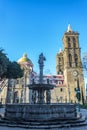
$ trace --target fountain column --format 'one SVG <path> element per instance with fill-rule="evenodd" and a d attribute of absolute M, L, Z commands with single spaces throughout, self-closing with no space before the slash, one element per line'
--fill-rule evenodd
<path fill-rule="evenodd" d="M 46 90 L 46 103 L 50 103 L 51 101 L 51 94 L 50 90 Z"/>
<path fill-rule="evenodd" d="M 38 60 L 40 72 L 39 77 L 39 83 L 42 84 L 43 84 L 43 73 L 44 61 L 46 60 L 42 52 L 39 56 L 39 60 Z M 44 90 L 40 88 L 38 91 L 38 103 L 44 103 Z"/>

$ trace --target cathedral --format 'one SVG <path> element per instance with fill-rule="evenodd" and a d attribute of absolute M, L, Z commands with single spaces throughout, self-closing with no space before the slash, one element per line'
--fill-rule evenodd
<path fill-rule="evenodd" d="M 66 85 L 67 89 L 68 95 L 66 95 L 68 100 L 68 102 L 72 102 L 74 103 L 78 102 L 78 98 L 80 103 L 84 103 L 82 102 L 85 101 L 86 97 L 85 91 L 84 78 L 82 65 L 81 58 L 81 49 L 79 45 L 79 33 L 72 30 L 71 26 L 69 25 L 68 24 L 68 28 L 67 30 L 64 34 L 63 38 L 62 39 L 64 47 L 64 51 L 60 50 L 58 54 L 57 52 L 56 59 L 56 70 L 57 74 L 62 74 L 64 77 L 64 81 Z M 76 97 L 77 93 L 79 93 L 78 96 L 77 95 Z"/>
<path fill-rule="evenodd" d="M 55 85 L 54 89 L 51 92 L 51 103 L 78 103 L 78 102 L 82 104 L 83 103 L 86 101 L 86 94 L 84 80 L 83 69 L 81 59 L 81 49 L 79 45 L 79 33 L 72 30 L 71 26 L 69 25 L 67 30 L 64 34 L 64 35 L 62 39 L 64 47 L 64 50 L 59 49 L 61 50 L 57 53 L 56 58 L 56 75 L 44 75 L 43 78 L 43 83 L 47 83 L 47 82 L 49 78 L 49 83 Z M 9 102 L 7 103 L 23 103 L 27 102 L 28 103 L 32 103 L 33 92 L 27 87 L 27 85 L 31 84 L 34 79 L 34 81 L 35 83 L 39 83 L 39 75 L 34 72 L 33 69 L 33 65 L 32 61 L 28 58 L 26 54 L 24 54 L 18 61 L 18 62 L 21 66 L 21 67 L 24 71 L 24 76 L 21 78 L 14 80 L 13 78 L 11 81 L 11 86 L 9 90 Z M 8 83 L 8 79 L 3 79 L 3 81 L 0 81 L 0 103 L 5 104 L 6 102 L 7 89 Z"/>

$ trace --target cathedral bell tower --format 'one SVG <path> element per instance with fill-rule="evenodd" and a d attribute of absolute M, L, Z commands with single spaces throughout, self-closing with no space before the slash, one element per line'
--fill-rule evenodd
<path fill-rule="evenodd" d="M 56 62 L 57 60 L 56 65 L 57 63 L 56 67 L 56 70 L 58 75 L 61 74 L 63 74 L 64 70 L 64 61 L 63 56 L 63 52 L 60 48 L 59 54 L 58 52 L 56 56 Z"/>
<path fill-rule="evenodd" d="M 76 91 L 75 91 L 79 86 L 80 95 L 81 99 L 80 97 L 80 101 L 82 104 L 82 94 L 83 92 L 83 97 L 85 101 L 85 95 L 84 80 L 82 65 L 80 53 L 81 50 L 79 46 L 79 34 L 78 32 L 74 32 L 71 27 L 72 26 L 68 25 L 68 28 L 64 35 L 62 41 L 63 39 L 64 47 L 63 55 L 64 63 L 64 71 L 65 83 L 67 84 L 70 98 L 69 100 L 72 102 L 76 102 L 78 101 L 76 95 Z"/>

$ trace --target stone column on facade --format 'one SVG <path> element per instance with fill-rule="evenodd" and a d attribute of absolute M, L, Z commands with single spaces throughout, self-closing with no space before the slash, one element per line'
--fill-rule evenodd
<path fill-rule="evenodd" d="M 26 70 L 25 69 L 24 76 L 24 101 L 22 102 L 26 103 L 26 86 L 27 74 Z"/>
<path fill-rule="evenodd" d="M 12 100 L 13 96 L 13 94 L 12 96 L 13 92 L 12 81 L 12 79 L 8 79 L 7 94 L 6 99 L 6 103 L 13 103 L 13 98 Z"/>
<path fill-rule="evenodd" d="M 80 49 L 79 47 L 77 51 L 78 57 L 78 66 L 81 67 L 82 67 L 81 58 L 80 53 Z"/>
<path fill-rule="evenodd" d="M 29 91 L 30 91 L 28 87 L 27 86 L 29 83 L 30 85 L 30 76 L 29 78 L 30 74 L 30 70 L 27 71 L 26 82 L 26 103 L 29 103 Z"/>
<path fill-rule="evenodd" d="M 70 50 L 73 52 L 71 52 L 72 56 L 72 67 L 75 67 L 75 63 L 76 65 L 75 60 L 75 53 L 74 49 Z"/>
<path fill-rule="evenodd" d="M 14 97 L 15 85 L 15 79 L 13 79 L 12 82 L 12 94 L 11 103 L 14 103 Z"/>
<path fill-rule="evenodd" d="M 28 87 L 28 102 L 31 103 L 32 103 L 32 89 L 31 91 Z M 29 70 L 28 74 L 29 73 L 27 80 L 28 80 L 27 85 L 30 84 L 32 84 L 31 77 L 32 70 Z"/>
<path fill-rule="evenodd" d="M 69 58 L 68 49 L 65 49 L 64 52 L 64 62 L 65 68 L 69 67 Z"/>

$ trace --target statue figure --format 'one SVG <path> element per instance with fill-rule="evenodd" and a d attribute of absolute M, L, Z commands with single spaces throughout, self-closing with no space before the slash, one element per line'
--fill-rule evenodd
<path fill-rule="evenodd" d="M 42 52 L 39 56 L 39 58 L 38 62 L 40 66 L 44 66 L 44 62 L 46 59 L 43 54 Z"/>
<path fill-rule="evenodd" d="M 44 62 L 46 59 L 43 54 L 42 52 L 39 56 L 39 60 L 38 60 L 40 71 L 40 77 L 39 81 L 40 79 L 40 84 L 42 84 L 43 80 L 43 70 Z"/>

